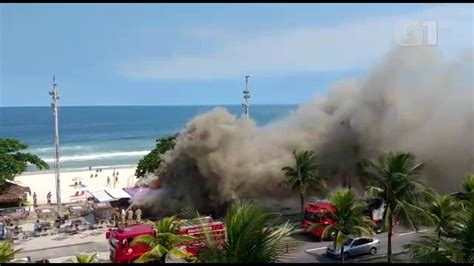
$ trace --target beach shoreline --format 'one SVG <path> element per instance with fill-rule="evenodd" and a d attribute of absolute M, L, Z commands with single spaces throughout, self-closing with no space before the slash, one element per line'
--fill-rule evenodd
<path fill-rule="evenodd" d="M 136 165 L 109 165 L 111 166 L 95 167 L 90 168 L 70 169 L 60 170 L 60 177 L 61 199 L 61 203 L 71 203 L 85 200 L 93 192 L 106 189 L 121 188 L 132 187 L 138 179 L 135 176 Z M 18 176 L 13 179 L 21 185 L 29 187 L 32 195 L 28 195 L 28 201 L 33 205 L 33 193 L 37 193 L 37 204 L 47 204 L 47 193 L 51 191 L 51 203 L 56 204 L 56 185 L 54 169 L 50 169 L 47 171 L 26 172 Z M 116 182 L 113 175 L 115 170 L 116 175 Z M 98 173 L 97 169 L 102 169 Z M 109 177 L 110 183 L 107 182 Z"/>
<path fill-rule="evenodd" d="M 138 164 L 132 164 L 128 165 L 119 165 L 99 166 L 94 166 L 90 168 L 94 171 L 97 169 L 117 169 L 136 168 Z M 49 169 L 45 170 L 27 171 L 23 172 L 20 176 L 30 175 L 47 174 L 54 173 L 54 165 L 51 165 Z M 60 168 L 60 174 L 63 173 L 74 172 L 85 171 L 89 171 L 89 167 L 82 167 L 78 168 Z"/>

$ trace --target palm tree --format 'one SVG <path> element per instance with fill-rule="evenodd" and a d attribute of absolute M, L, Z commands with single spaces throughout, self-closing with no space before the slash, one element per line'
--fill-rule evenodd
<path fill-rule="evenodd" d="M 0 263 L 5 263 L 14 262 L 14 258 L 17 253 L 21 251 L 21 249 L 14 250 L 13 243 L 9 241 L 0 241 Z"/>
<path fill-rule="evenodd" d="M 466 176 L 462 183 L 462 186 L 465 192 L 470 194 L 474 193 L 474 174 L 470 174 Z"/>
<path fill-rule="evenodd" d="M 437 236 L 440 241 L 442 236 L 447 236 L 453 231 L 455 226 L 460 222 L 462 210 L 461 205 L 453 196 L 449 195 L 435 195 L 433 200 L 428 208 L 428 215 L 431 221 L 434 226 L 434 230 Z M 436 246 L 436 251 L 439 248 Z"/>
<path fill-rule="evenodd" d="M 406 227 L 416 229 L 419 224 L 426 221 L 427 213 L 419 206 L 429 198 L 431 194 L 417 178 L 421 173 L 424 164 L 415 162 L 415 157 L 412 153 L 390 152 L 380 154 L 376 161 L 367 160 L 362 162 L 362 172 L 368 179 L 369 185 L 367 188 L 367 193 L 368 197 L 382 199 L 386 204 L 386 208 L 383 215 L 384 224 L 388 225 L 388 236 L 387 259 L 390 264 L 392 257 L 392 247 L 391 243 L 394 218 L 395 212 L 398 216 L 399 222 Z"/>
<path fill-rule="evenodd" d="M 227 238 L 221 247 L 211 241 L 211 245 L 207 245 L 198 255 L 198 262 L 231 263 L 267 263 L 280 262 L 285 256 L 284 252 L 286 244 L 292 242 L 287 238 L 296 227 L 288 222 L 281 222 L 276 215 L 270 213 L 268 209 L 251 200 L 240 200 L 232 203 L 227 211 L 226 218 L 226 234 Z"/>
<path fill-rule="evenodd" d="M 84 254 L 76 255 L 75 258 L 72 258 L 66 261 L 66 262 L 73 263 L 96 263 L 98 262 L 96 253 L 92 253 L 94 254 Z"/>
<path fill-rule="evenodd" d="M 448 236 L 436 236 L 428 234 L 421 235 L 421 240 L 419 240 L 404 246 L 409 250 L 411 257 L 420 262 L 425 263 L 474 263 L 474 205 L 474 201 L 471 197 L 471 204 L 467 206 L 466 212 L 461 212 L 461 223 L 455 223 L 451 232 Z"/>
<path fill-rule="evenodd" d="M 184 258 L 188 259 L 192 256 L 187 252 L 175 246 L 195 239 L 191 236 L 179 235 L 178 232 L 181 224 L 175 220 L 175 216 L 171 217 L 165 217 L 156 222 L 150 222 L 149 224 L 153 226 L 156 232 L 156 236 L 144 235 L 139 236 L 133 239 L 131 243 L 132 247 L 138 244 L 142 244 L 147 246 L 152 249 L 145 253 L 135 261 L 140 263 L 154 261 L 161 263 L 165 263 L 168 256 Z"/>
<path fill-rule="evenodd" d="M 334 239 L 334 249 L 341 249 L 341 263 L 348 257 L 344 251 L 344 244 L 346 241 L 348 235 L 373 235 L 373 231 L 370 219 L 363 213 L 366 208 L 366 203 L 356 199 L 356 193 L 350 189 L 342 188 L 344 189 L 337 189 L 330 194 L 330 202 L 335 206 L 336 210 L 332 217 L 336 222 L 326 227 L 323 233 L 323 237 L 327 237 L 332 232 L 336 232 L 336 235 Z M 323 225 L 315 224 L 310 227 L 310 231 L 317 227 Z"/>
<path fill-rule="evenodd" d="M 293 153 L 296 162 L 293 167 L 288 166 L 281 169 L 285 172 L 286 179 L 281 183 L 289 186 L 294 190 L 298 190 L 300 194 L 301 214 L 304 215 L 304 205 L 306 193 L 308 188 L 316 190 L 318 193 L 324 190 L 326 186 L 325 180 L 318 174 L 317 164 L 315 163 L 316 159 L 314 153 L 311 151 L 301 151 L 297 152 L 296 149 Z"/>

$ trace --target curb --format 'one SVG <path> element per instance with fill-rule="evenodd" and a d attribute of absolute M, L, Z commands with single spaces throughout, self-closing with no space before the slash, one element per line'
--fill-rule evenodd
<path fill-rule="evenodd" d="M 53 249 L 61 248 L 65 247 L 76 246 L 88 244 L 95 243 L 94 241 L 88 241 L 90 242 L 86 242 L 71 244 L 59 246 L 55 246 L 46 248 L 35 249 L 29 250 L 21 250 L 18 254 L 30 252 L 34 252 L 39 251 Z"/>

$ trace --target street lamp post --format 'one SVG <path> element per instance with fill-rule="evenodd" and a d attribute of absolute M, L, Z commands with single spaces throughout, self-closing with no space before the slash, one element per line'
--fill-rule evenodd
<path fill-rule="evenodd" d="M 52 100 L 51 107 L 53 112 L 54 120 L 54 134 L 55 156 L 55 166 L 54 164 L 55 169 L 56 191 L 58 214 L 61 218 L 62 216 L 61 200 L 60 183 L 59 160 L 59 140 L 58 117 L 58 103 L 59 97 L 57 89 L 57 84 L 53 75 L 53 90 L 49 92 L 49 95 L 52 96 Z"/>
<path fill-rule="evenodd" d="M 248 75 L 245 76 L 246 82 L 246 87 L 244 91 L 243 92 L 244 96 L 244 101 L 246 102 L 242 103 L 242 105 L 244 108 L 244 112 L 247 119 L 249 119 L 249 104 L 248 100 L 250 97 L 250 91 L 248 89 L 248 80 L 250 76 Z"/>

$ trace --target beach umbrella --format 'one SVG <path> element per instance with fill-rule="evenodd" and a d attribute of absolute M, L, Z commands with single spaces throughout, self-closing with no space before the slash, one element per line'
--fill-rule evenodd
<path fill-rule="evenodd" d="M 71 180 L 73 181 L 82 181 L 83 180 L 82 177 L 76 177 Z"/>

